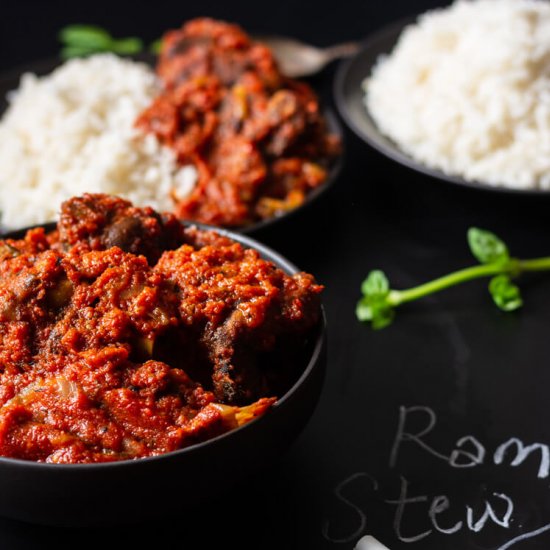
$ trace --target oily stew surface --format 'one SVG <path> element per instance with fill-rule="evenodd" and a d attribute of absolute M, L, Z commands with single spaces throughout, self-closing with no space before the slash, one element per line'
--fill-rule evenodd
<path fill-rule="evenodd" d="M 206 18 L 188 21 L 181 29 L 168 32 L 163 39 L 157 70 L 164 87 L 163 91 L 139 118 L 136 124 L 141 129 L 155 134 L 161 142 L 174 150 L 180 163 L 191 163 L 197 167 L 199 175 L 197 184 L 189 197 L 173 197 L 176 204 L 175 212 L 180 218 L 224 226 L 243 226 L 280 215 L 302 204 L 309 192 L 325 182 L 328 172 L 341 152 L 340 139 L 329 132 L 319 106 L 318 98 L 309 85 L 288 78 L 281 74 L 271 51 L 265 45 L 252 40 L 239 26 Z"/>
<path fill-rule="evenodd" d="M 65 201 L 56 230 L 48 234 L 41 228 L 29 230 L 23 240 L 0 240 L 0 456 L 59 463 L 103 462 L 157 455 L 209 439 L 265 413 L 301 372 L 299 361 L 308 334 L 319 321 L 321 286 L 306 272 L 289 276 L 253 251 L 217 233 L 181 225 L 172 214 L 160 214 L 149 208 L 137 208 L 122 199 L 105 195 L 86 195 Z"/>

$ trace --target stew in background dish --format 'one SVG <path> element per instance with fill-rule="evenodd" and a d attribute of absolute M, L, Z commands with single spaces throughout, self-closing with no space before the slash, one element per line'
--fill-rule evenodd
<path fill-rule="evenodd" d="M 285 77 L 279 70 L 272 53 L 266 46 L 254 41 L 238 26 L 206 18 L 188 21 L 181 29 L 167 32 L 163 40 L 157 71 L 166 88 L 138 119 L 137 126 L 156 135 L 161 142 L 173 148 L 182 164 L 194 163 L 199 173 L 199 181 L 189 197 L 176 198 L 176 214 L 182 218 L 221 226 L 241 226 L 282 214 L 301 205 L 309 192 L 322 184 L 340 151 L 340 138 L 329 133 L 315 93 L 308 84 Z"/>

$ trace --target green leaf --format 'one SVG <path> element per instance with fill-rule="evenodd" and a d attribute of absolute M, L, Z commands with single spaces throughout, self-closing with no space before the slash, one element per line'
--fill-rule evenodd
<path fill-rule="evenodd" d="M 155 55 L 159 55 L 161 51 L 162 41 L 162 39 L 157 39 L 149 45 L 149 51 Z"/>
<path fill-rule="evenodd" d="M 88 25 L 71 25 L 62 29 L 59 34 L 59 40 L 69 46 L 89 48 L 96 50 L 103 50 L 107 49 L 111 46 L 113 39 L 109 32 L 100 27 Z"/>
<path fill-rule="evenodd" d="M 356 310 L 356 316 L 360 322 L 371 322 L 372 328 L 377 329 L 381 329 L 391 324 L 394 318 L 394 309 L 383 301 L 372 301 L 368 298 L 363 298 L 357 303 Z"/>
<path fill-rule="evenodd" d="M 503 263 L 509 259 L 509 254 L 507 246 L 501 239 L 491 232 L 474 227 L 468 229 L 467 237 L 470 249 L 473 255 L 483 264 L 494 263 Z"/>
<path fill-rule="evenodd" d="M 392 323 L 395 315 L 393 308 L 387 307 L 376 310 L 376 316 L 373 317 L 371 325 L 373 329 L 378 330 L 382 329 L 386 327 Z"/>
<path fill-rule="evenodd" d="M 379 270 L 373 270 L 368 275 L 361 285 L 361 290 L 364 296 L 378 296 L 385 297 L 389 292 L 389 283 L 387 278 L 383 271 Z"/>
<path fill-rule="evenodd" d="M 508 275 L 502 274 L 492 278 L 489 284 L 489 290 L 496 305 L 503 311 L 512 311 L 521 307 L 523 303 L 520 290 L 512 281 Z"/>
<path fill-rule="evenodd" d="M 91 49 L 82 47 L 72 46 L 67 46 L 61 50 L 60 54 L 63 59 L 68 59 L 78 57 L 84 57 L 95 53 L 98 51 Z"/>
<path fill-rule="evenodd" d="M 110 51 L 120 55 L 131 55 L 139 53 L 143 50 L 143 41 L 137 37 L 130 37 L 119 39 L 114 39 L 108 31 L 100 27 L 88 25 L 71 25 L 62 29 L 59 34 L 59 39 L 65 44 L 65 48 L 61 52 L 62 57 L 66 58 L 83 56 L 95 53 Z"/>
<path fill-rule="evenodd" d="M 377 296 L 366 296 L 359 300 L 356 306 L 356 316 L 359 321 L 366 322 L 371 322 L 372 328 L 377 329 L 381 329 L 391 324 L 394 318 L 394 312 L 393 308 L 383 297 Z"/>
<path fill-rule="evenodd" d="M 371 305 L 367 299 L 363 298 L 359 300 L 356 306 L 356 316 L 358 320 L 363 321 L 371 321 L 373 318 L 373 309 Z"/>
<path fill-rule="evenodd" d="M 371 322 L 373 329 L 379 329 L 386 327 L 393 321 L 394 315 L 393 305 L 388 302 L 388 297 L 390 290 L 388 279 L 382 271 L 378 270 L 372 270 L 362 284 L 361 289 L 363 296 L 356 305 L 356 315 L 358 320 Z"/>
<path fill-rule="evenodd" d="M 136 54 L 142 51 L 143 47 L 143 43 L 142 40 L 136 37 L 127 37 L 129 38 L 120 39 L 113 41 L 111 48 L 112 52 L 122 55 L 129 55 Z"/>

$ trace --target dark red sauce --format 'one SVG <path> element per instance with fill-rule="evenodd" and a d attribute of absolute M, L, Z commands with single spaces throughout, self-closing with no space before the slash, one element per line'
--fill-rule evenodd
<path fill-rule="evenodd" d="M 318 98 L 309 85 L 288 78 L 280 73 L 272 53 L 266 46 L 254 41 L 238 26 L 205 18 L 188 21 L 181 29 L 168 32 L 163 39 L 157 71 L 165 86 L 164 91 L 138 119 L 137 126 L 155 134 L 161 142 L 174 149 L 181 164 L 193 163 L 198 169 L 199 177 L 197 185 L 189 197 L 174 197 L 177 217 L 216 225 L 241 226 L 282 214 L 302 204 L 308 193 L 326 181 L 328 172 L 340 152 L 340 140 L 329 132 L 319 107 Z"/>
<path fill-rule="evenodd" d="M 105 195 L 86 195 L 65 201 L 56 230 L 48 234 L 41 228 L 28 231 L 23 239 L 0 241 L 0 456 L 59 463 L 101 462 L 152 456 L 188 446 L 226 432 L 267 411 L 299 373 L 297 360 L 305 338 L 320 319 L 320 287 L 308 273 L 288 275 L 255 252 L 215 232 L 183 227 L 172 214 L 160 214 L 149 208 L 135 208 L 127 201 Z"/>

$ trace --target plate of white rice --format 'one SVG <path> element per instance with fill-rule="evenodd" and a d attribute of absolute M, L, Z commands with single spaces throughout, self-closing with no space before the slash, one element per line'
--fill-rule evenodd
<path fill-rule="evenodd" d="M 172 211 L 175 197 L 180 198 L 191 192 L 197 177 L 195 166 L 179 166 L 172 150 L 159 144 L 154 134 L 141 134 L 133 125 L 137 117 L 157 93 L 159 84 L 153 70 L 148 64 L 106 53 L 68 61 L 42 76 L 29 71 L 16 78 L 10 77 L 0 81 L 0 93 L 7 94 L 7 107 L 0 122 L 0 225 L 6 230 L 41 224 L 57 218 L 59 205 L 68 198 L 87 192 L 119 195 L 139 206 L 151 206 L 160 211 Z"/>
<path fill-rule="evenodd" d="M 409 168 L 442 180 L 475 188 L 515 193 L 544 194 L 550 193 L 550 3 L 543 0 L 456 0 L 453 4 L 394 24 L 382 29 L 365 40 L 359 53 L 339 66 L 335 81 L 335 98 L 341 115 L 355 133 L 378 151 Z"/>

